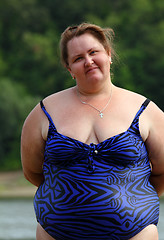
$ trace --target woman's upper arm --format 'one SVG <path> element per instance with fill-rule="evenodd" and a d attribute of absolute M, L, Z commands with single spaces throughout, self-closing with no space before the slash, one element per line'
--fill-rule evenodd
<path fill-rule="evenodd" d="M 146 142 L 146 146 L 148 151 L 149 157 L 149 159 L 152 165 L 152 174 L 157 175 L 164 174 L 164 115 L 163 111 L 158 108 L 155 104 L 151 102 L 149 107 L 147 111 L 148 115 L 149 133 Z"/>
<path fill-rule="evenodd" d="M 47 123 L 44 115 L 39 105 L 37 105 L 32 111 L 29 115 L 25 121 L 22 129 L 21 142 L 21 156 L 23 171 L 26 178 L 30 181 L 35 184 L 35 176 L 37 179 L 37 176 L 42 175 L 42 167 L 44 159 L 44 153 L 45 141 L 43 138 L 43 127 L 45 122 Z M 30 178 L 34 178 L 34 183 L 33 180 L 33 179 Z"/>

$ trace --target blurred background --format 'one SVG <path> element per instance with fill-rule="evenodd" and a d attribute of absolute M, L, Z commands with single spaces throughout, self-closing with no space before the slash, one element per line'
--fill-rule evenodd
<path fill-rule="evenodd" d="M 48 95 L 63 89 L 73 86 L 74 82 L 65 69 L 61 66 L 59 56 L 59 43 L 60 35 L 68 25 L 72 25 L 80 23 L 84 21 L 94 23 L 104 27 L 109 27 L 113 28 L 115 35 L 114 44 L 119 60 L 113 60 L 112 71 L 112 81 L 118 86 L 126 88 L 145 95 L 153 101 L 163 110 L 164 88 L 164 1 L 158 0 L 137 0 L 133 1 L 129 0 L 79 0 L 0 0 L 0 240 L 11 239 L 34 240 L 36 223 L 32 205 L 32 199 L 36 189 L 27 182 L 24 178 L 21 170 L 20 151 L 20 136 L 23 123 L 28 114 L 37 103 L 43 98 Z M 160 240 L 164 239 L 164 231 L 161 226 L 164 224 L 164 200 L 161 196 L 161 205 L 159 231 L 160 231 Z"/>

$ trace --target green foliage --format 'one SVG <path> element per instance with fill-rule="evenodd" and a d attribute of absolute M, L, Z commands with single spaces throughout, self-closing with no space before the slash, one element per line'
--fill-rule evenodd
<path fill-rule="evenodd" d="M 14 83 L 8 79 L 0 79 L 0 87 L 1 91 L 0 98 L 0 113 L 1 111 L 0 120 L 0 169 L 12 168 L 20 167 L 19 151 L 20 147 L 19 148 L 20 142 L 20 134 L 24 119 L 28 114 L 34 105 L 39 101 L 33 97 L 29 96 L 26 92 L 24 86 L 18 83 Z"/>
<path fill-rule="evenodd" d="M 13 68 L 12 76 L 19 81 L 23 81 L 28 88 L 31 94 L 35 95 L 36 94 L 41 94 L 41 95 L 53 93 L 49 91 L 55 91 L 58 87 L 59 80 L 60 76 L 57 74 L 60 70 L 61 66 L 59 66 L 59 55 L 56 46 L 58 46 L 58 41 L 57 34 L 55 34 L 55 31 L 50 31 L 44 34 L 37 33 L 25 32 L 22 38 L 22 48 L 18 50 L 17 60 L 13 56 L 12 61 Z"/>
<path fill-rule="evenodd" d="M 35 104 L 43 97 L 57 91 L 74 85 L 74 82 L 67 71 L 61 66 L 59 58 L 59 50 L 58 45 L 61 32 L 69 25 L 77 24 L 83 21 L 88 21 L 106 27 L 112 27 L 115 32 L 115 45 L 116 51 L 119 56 L 119 61 L 113 60 L 112 70 L 114 83 L 120 86 L 140 93 L 148 97 L 153 100 L 163 109 L 164 87 L 163 77 L 164 65 L 164 18 L 164 1 L 158 0 L 137 0 L 133 1 L 129 0 L 103 0 L 99 1 L 91 0 L 84 0 L 80 1 L 74 0 L 46 0 L 1 0 L 0 3 L 0 107 L 0 169 L 5 168 L 16 168 L 20 167 L 20 155 L 19 151 L 21 127 L 25 118 Z"/>
<path fill-rule="evenodd" d="M 116 33 L 116 42 L 121 65 L 114 67 L 114 73 L 115 77 L 114 80 L 116 84 L 134 91 L 136 91 L 148 97 L 153 100 L 163 109 L 163 103 L 164 93 L 163 88 L 164 84 L 162 78 L 164 70 L 164 55 L 163 57 L 164 47 L 163 43 L 164 39 L 164 22 L 163 18 L 164 10 L 164 5 L 162 1 L 140 0 L 132 1 L 116 1 L 120 4 L 114 6 L 112 13 L 107 16 L 104 21 L 104 25 L 113 27 Z"/>

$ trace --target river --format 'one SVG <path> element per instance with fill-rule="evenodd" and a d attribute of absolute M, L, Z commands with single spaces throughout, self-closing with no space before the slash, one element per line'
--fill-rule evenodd
<path fill-rule="evenodd" d="M 32 204 L 33 204 L 31 199 L 23 200 L 18 199 L 20 200 L 0 200 L 0 240 L 35 240 L 35 236 L 36 222 Z M 158 225 L 159 235 L 159 240 L 164 240 L 164 199 L 161 199 L 160 212 L 160 220 Z"/>

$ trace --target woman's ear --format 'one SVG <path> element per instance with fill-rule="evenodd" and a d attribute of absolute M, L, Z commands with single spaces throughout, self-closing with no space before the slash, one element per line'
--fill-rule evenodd
<path fill-rule="evenodd" d="M 111 51 L 108 52 L 109 57 L 109 61 L 111 65 L 112 64 Z"/>
<path fill-rule="evenodd" d="M 73 79 L 76 79 L 70 68 L 71 67 L 67 67 L 67 69 L 71 75 Z"/>

